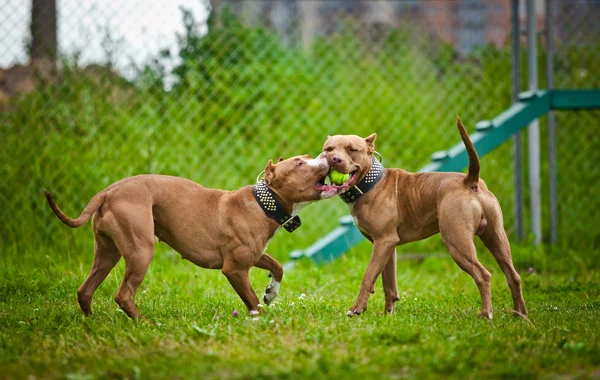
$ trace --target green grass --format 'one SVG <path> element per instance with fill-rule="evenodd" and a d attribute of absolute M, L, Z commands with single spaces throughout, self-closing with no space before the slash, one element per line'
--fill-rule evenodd
<path fill-rule="evenodd" d="M 340 378 L 359 375 L 371 378 L 434 377 L 476 378 L 495 377 L 595 377 L 600 371 L 599 321 L 600 301 L 598 254 L 540 252 L 514 247 L 517 266 L 533 265 L 533 274 L 521 267 L 524 293 L 530 314 L 530 321 L 512 316 L 510 295 L 503 276 L 488 252 L 479 255 L 493 275 L 494 320 L 489 321 L 478 318 L 480 299 L 473 281 L 455 265 L 447 254 L 421 261 L 399 261 L 398 282 L 402 298 L 393 316 L 382 314 L 384 304 L 380 282 L 366 313 L 357 318 L 347 318 L 344 313 L 354 300 L 370 254 L 370 244 L 362 243 L 347 256 L 331 264 L 318 268 L 306 260 L 285 275 L 280 295 L 276 302 L 255 320 L 248 315 L 239 299 L 220 272 L 198 268 L 162 245 L 138 293 L 137 304 L 148 319 L 138 323 L 130 321 L 112 300 L 123 275 L 123 262 L 119 264 L 95 294 L 94 315 L 86 319 L 81 313 L 75 299 L 75 291 L 86 275 L 92 258 L 91 251 L 82 253 L 49 251 L 37 257 L 0 261 L 0 377 L 11 378 L 128 378 Z M 264 271 L 252 269 L 252 284 L 260 296 L 269 281 Z M 231 314 L 236 308 L 241 315 L 235 319 Z"/>

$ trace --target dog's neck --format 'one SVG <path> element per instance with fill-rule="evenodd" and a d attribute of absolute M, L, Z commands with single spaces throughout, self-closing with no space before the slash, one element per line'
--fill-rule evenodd
<path fill-rule="evenodd" d="M 374 187 L 382 177 L 384 172 L 384 168 L 378 160 L 374 157 L 372 157 L 372 162 L 371 166 L 364 176 L 357 183 L 357 184 L 345 192 L 338 195 L 343 199 L 347 203 L 355 202 L 357 200 Z"/>
<path fill-rule="evenodd" d="M 267 216 L 273 219 L 279 224 L 285 228 L 288 232 L 292 232 L 296 229 L 301 226 L 301 221 L 298 215 L 299 211 L 310 202 L 305 202 L 288 205 L 287 202 L 281 199 L 272 189 L 268 187 L 263 179 L 252 186 L 253 193 L 256 200 Z"/>
<path fill-rule="evenodd" d="M 302 202 L 293 204 L 292 211 L 292 215 L 294 216 L 298 215 L 301 210 L 310 204 L 314 202 L 315 201 L 308 201 L 306 202 Z"/>

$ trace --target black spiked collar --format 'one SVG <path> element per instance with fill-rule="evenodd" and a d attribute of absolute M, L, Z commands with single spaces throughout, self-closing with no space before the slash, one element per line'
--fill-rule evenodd
<path fill-rule="evenodd" d="M 347 203 L 355 202 L 377 184 L 382 177 L 384 172 L 384 168 L 380 162 L 373 156 L 372 159 L 372 164 L 371 168 L 367 174 L 362 181 L 347 191 L 343 193 L 339 194 L 343 201 Z"/>
<path fill-rule="evenodd" d="M 267 215 L 268 216 L 276 221 L 285 228 L 288 232 L 292 232 L 302 225 L 299 216 L 289 215 L 282 204 L 273 191 L 265 184 L 264 180 L 260 180 L 252 187 L 254 196 L 256 200 Z"/>

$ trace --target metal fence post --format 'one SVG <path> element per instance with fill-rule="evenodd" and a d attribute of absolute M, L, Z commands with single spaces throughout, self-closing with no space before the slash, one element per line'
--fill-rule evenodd
<path fill-rule="evenodd" d="M 522 241 L 524 237 L 523 211 L 524 205 L 523 182 L 523 174 L 522 163 L 523 159 L 521 134 L 520 132 L 513 135 L 513 148 L 514 204 L 514 225 L 518 241 Z M 511 0 L 511 14 L 512 36 L 511 46 L 512 48 L 511 56 L 512 86 L 512 99 L 513 103 L 517 103 L 520 90 L 520 39 L 519 0 Z"/>
<path fill-rule="evenodd" d="M 529 170 L 530 204 L 531 228 L 535 238 L 533 243 L 540 246 L 542 237 L 541 232 L 541 213 L 540 190 L 540 147 L 539 120 L 535 119 L 528 127 L 528 148 Z M 535 5 L 534 0 L 527 0 L 526 4 L 527 14 L 527 46 L 528 90 L 535 91 L 538 89 L 537 66 L 537 43 L 536 22 Z"/>
<path fill-rule="evenodd" d="M 554 112 L 550 111 L 547 116 L 548 126 L 549 185 L 550 219 L 550 238 L 551 244 L 557 244 L 557 187 L 556 180 L 557 176 L 556 155 L 555 123 Z M 546 38 L 546 85 L 549 91 L 553 88 L 554 84 L 554 64 L 553 66 L 554 51 L 552 35 L 552 17 L 553 13 L 552 4 L 552 0 L 546 0 L 546 16 L 545 20 Z"/>

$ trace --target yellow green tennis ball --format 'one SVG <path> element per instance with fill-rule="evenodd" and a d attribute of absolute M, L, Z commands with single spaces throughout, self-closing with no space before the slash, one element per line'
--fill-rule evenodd
<path fill-rule="evenodd" d="M 348 181 L 350 177 L 350 174 L 345 174 L 340 172 L 336 170 L 332 170 L 329 175 L 330 178 L 333 183 L 337 185 L 341 185 Z"/>

